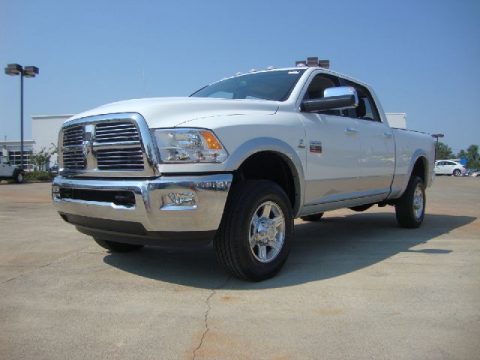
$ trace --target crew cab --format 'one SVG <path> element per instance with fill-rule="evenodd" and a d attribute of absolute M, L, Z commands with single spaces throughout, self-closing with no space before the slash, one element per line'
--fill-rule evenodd
<path fill-rule="evenodd" d="M 433 183 L 434 143 L 431 136 L 403 129 L 390 128 L 377 96 L 368 85 L 324 68 L 315 66 L 277 69 L 242 74 L 213 83 L 186 97 L 137 99 L 108 104 L 75 116 L 65 122 L 59 134 L 59 175 L 54 180 L 52 190 L 53 202 L 64 220 L 76 226 L 78 230 L 93 237 L 98 244 L 112 251 L 134 251 L 145 245 L 189 246 L 212 241 L 217 258 L 227 271 L 239 278 L 256 281 L 271 277 L 281 269 L 294 242 L 294 218 L 317 222 L 326 211 L 345 208 L 361 211 L 373 205 L 395 205 L 397 224 L 412 229 L 421 225 L 425 214 L 425 189 Z"/>

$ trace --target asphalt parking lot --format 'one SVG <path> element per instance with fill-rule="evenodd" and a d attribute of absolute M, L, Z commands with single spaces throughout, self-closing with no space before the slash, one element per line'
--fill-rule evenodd
<path fill-rule="evenodd" d="M 0 184 L 0 359 L 345 359 L 480 359 L 480 179 L 439 177 L 427 194 L 427 216 L 422 228 L 415 230 L 400 229 L 396 225 L 392 208 L 373 208 L 363 213 L 345 210 L 328 213 L 320 223 L 295 222 L 296 240 L 286 267 L 273 279 L 259 283 L 242 282 L 226 275 L 215 261 L 213 250 L 208 247 L 191 250 L 168 250 L 148 247 L 134 254 L 110 254 L 60 219 L 50 203 L 50 184 Z"/>

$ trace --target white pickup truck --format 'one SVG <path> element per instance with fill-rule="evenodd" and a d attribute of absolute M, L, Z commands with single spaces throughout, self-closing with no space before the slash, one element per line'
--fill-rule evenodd
<path fill-rule="evenodd" d="M 325 211 L 348 207 L 359 212 L 375 204 L 395 206 L 399 226 L 414 228 L 422 223 L 425 211 L 425 189 L 433 182 L 434 144 L 432 137 L 418 132 L 390 128 L 376 95 L 368 85 L 320 67 L 295 67 L 254 72 L 225 79 L 202 88 L 189 97 L 138 99 L 108 104 L 75 116 L 64 123 L 59 135 L 59 176 L 55 178 L 52 189 L 53 202 L 64 220 L 76 226 L 78 230 L 93 237 L 98 244 L 112 251 L 131 251 L 146 245 L 185 246 L 212 241 L 218 260 L 233 276 L 254 281 L 265 279 L 278 272 L 286 260 L 294 238 L 294 217 L 310 221 L 319 220 Z"/>
<path fill-rule="evenodd" d="M 16 166 L 10 164 L 8 157 L 0 155 L 0 180 L 7 179 L 12 179 L 17 183 L 23 183 L 24 179 L 24 171 L 20 168 Z"/>

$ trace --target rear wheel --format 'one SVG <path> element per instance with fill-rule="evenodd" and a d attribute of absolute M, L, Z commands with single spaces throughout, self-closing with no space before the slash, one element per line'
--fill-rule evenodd
<path fill-rule="evenodd" d="M 455 169 L 453 172 L 453 176 L 456 176 L 457 177 L 461 175 L 461 171 L 459 169 Z"/>
<path fill-rule="evenodd" d="M 126 252 L 130 252 L 135 251 L 140 249 L 144 246 L 143 245 L 131 244 L 122 243 L 99 239 L 98 238 L 94 238 L 95 242 L 102 247 L 111 251 L 112 252 L 119 252 L 121 253 Z"/>
<path fill-rule="evenodd" d="M 320 213 L 304 216 L 300 218 L 304 221 L 313 222 L 320 221 L 324 214 L 323 212 L 321 213 Z"/>
<path fill-rule="evenodd" d="M 272 277 L 281 269 L 287 258 L 290 248 L 290 244 L 293 237 L 293 218 L 291 210 L 291 205 L 284 191 L 275 182 L 263 180 L 255 180 L 237 184 L 233 189 L 226 207 L 220 228 L 214 241 L 214 246 L 219 263 L 230 273 L 239 278 L 252 281 L 259 281 Z"/>
<path fill-rule="evenodd" d="M 424 181 L 419 177 L 412 177 L 410 180 L 405 192 L 395 205 L 397 223 L 402 227 L 409 228 L 418 228 L 422 223 L 424 218 L 426 201 Z"/>

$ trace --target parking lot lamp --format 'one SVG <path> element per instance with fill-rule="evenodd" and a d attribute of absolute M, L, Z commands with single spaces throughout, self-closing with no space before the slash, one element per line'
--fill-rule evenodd
<path fill-rule="evenodd" d="M 444 136 L 444 134 L 442 133 L 435 133 L 437 134 L 432 134 L 431 136 L 436 139 L 435 152 L 435 160 L 437 160 L 437 152 L 439 140 L 439 138 L 443 138 Z"/>
<path fill-rule="evenodd" d="M 13 76 L 20 75 L 20 111 L 21 143 L 21 147 L 20 151 L 21 159 L 20 168 L 23 169 L 24 165 L 24 159 L 23 155 L 24 151 L 24 138 L 23 115 L 23 78 L 26 77 L 32 78 L 39 74 L 39 68 L 35 66 L 27 66 L 23 67 L 18 64 L 8 64 L 5 70 L 5 74 Z"/>

